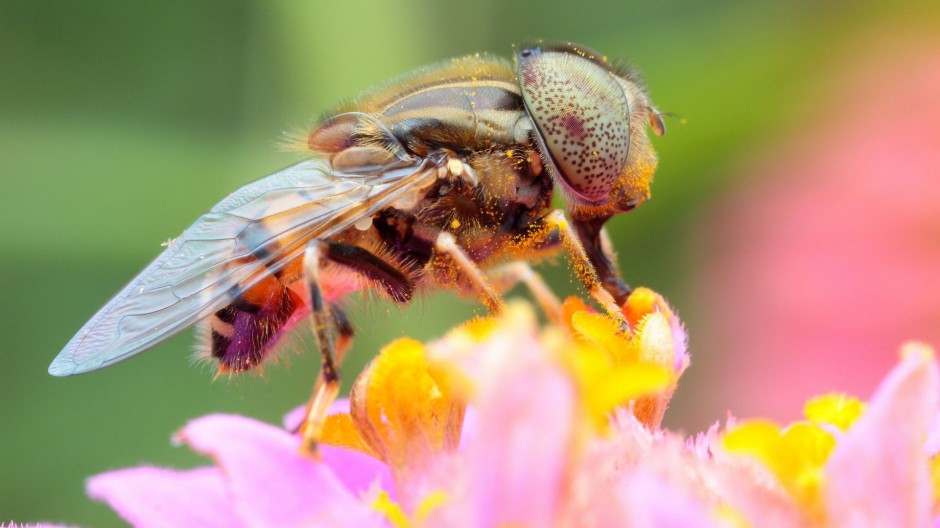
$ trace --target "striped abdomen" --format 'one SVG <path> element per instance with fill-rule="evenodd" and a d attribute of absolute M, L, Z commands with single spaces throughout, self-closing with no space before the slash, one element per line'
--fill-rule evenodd
<path fill-rule="evenodd" d="M 205 355 L 217 361 L 221 372 L 240 372 L 254 368 L 263 362 L 279 340 L 307 312 L 303 300 L 274 276 L 269 276 L 259 284 L 244 292 L 230 304 L 207 318 L 203 323 Z"/>

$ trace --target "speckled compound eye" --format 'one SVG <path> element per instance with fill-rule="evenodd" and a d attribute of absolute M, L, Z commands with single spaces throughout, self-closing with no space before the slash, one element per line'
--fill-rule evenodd
<path fill-rule="evenodd" d="M 628 158 L 630 145 L 630 110 L 628 101 L 621 87 L 608 70 L 574 51 L 545 51 L 530 49 L 518 53 L 518 78 L 527 110 L 536 126 L 536 136 L 542 153 L 571 194 L 577 199 L 590 203 L 597 203 L 605 200 L 625 166 Z"/>

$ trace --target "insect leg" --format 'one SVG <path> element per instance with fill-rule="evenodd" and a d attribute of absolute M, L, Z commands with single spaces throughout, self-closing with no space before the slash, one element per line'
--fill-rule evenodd
<path fill-rule="evenodd" d="M 319 272 L 322 244 L 320 240 L 313 240 L 306 247 L 303 264 L 304 276 L 310 295 L 310 308 L 316 342 L 321 354 L 321 369 L 310 401 L 308 405 L 306 418 L 301 428 L 303 441 L 301 451 L 312 456 L 317 456 L 317 443 L 321 435 L 328 409 L 337 396 L 340 388 L 340 380 L 333 339 L 328 327 L 329 323 L 329 308 L 325 301 Z"/>
<path fill-rule="evenodd" d="M 612 243 L 606 231 L 603 227 L 606 218 L 601 218 L 588 221 L 572 221 L 573 227 L 576 231 L 590 261 L 593 265 L 601 283 L 606 290 L 611 293 L 618 305 L 623 305 L 631 294 L 632 290 L 621 277 Z"/>
<path fill-rule="evenodd" d="M 619 273 L 619 268 L 617 265 L 617 260 L 612 241 L 606 228 L 602 228 L 599 230 L 598 245 L 604 257 L 613 264 L 614 269 Z"/>
<path fill-rule="evenodd" d="M 497 267 L 487 272 L 487 276 L 499 292 L 504 292 L 521 282 L 525 284 L 531 292 L 535 299 L 552 323 L 561 324 L 563 320 L 561 303 L 539 274 L 534 271 L 528 263 L 520 260 L 511 262 Z"/>
<path fill-rule="evenodd" d="M 414 281 L 400 270 L 364 249 L 352 245 L 322 240 L 313 240 L 306 247 L 303 264 L 304 277 L 310 294 L 310 307 L 316 341 L 321 353 L 321 370 L 308 406 L 306 418 L 300 430 L 303 438 L 302 452 L 316 456 L 318 443 L 329 408 L 338 395 L 340 384 L 339 366 L 352 337 L 352 328 L 341 310 L 326 303 L 319 274 L 321 259 L 329 260 L 381 285 L 392 299 L 398 302 L 405 302 L 413 296 Z M 331 331 L 335 328 L 338 335 L 335 341 Z"/>
<path fill-rule="evenodd" d="M 546 227 L 558 230 L 563 244 L 572 261 L 572 265 L 577 276 L 593 299 L 612 317 L 618 320 L 623 328 L 629 327 L 622 313 L 619 300 L 608 289 L 608 282 L 618 282 L 627 292 L 623 300 L 629 295 L 629 290 L 617 274 L 612 264 L 601 249 L 598 242 L 597 251 L 600 255 L 589 254 L 581 240 L 562 210 L 556 210 L 544 217 Z M 620 298 L 622 289 L 618 288 L 616 292 Z M 603 275 L 599 276 L 599 267 Z M 598 237 L 600 229 L 598 226 Z"/>
<path fill-rule="evenodd" d="M 336 328 L 337 334 L 337 338 L 335 343 L 336 363 L 341 364 L 345 355 L 352 343 L 352 339 L 354 335 L 354 330 L 345 312 L 334 304 L 331 307 L 332 319 Z"/>
<path fill-rule="evenodd" d="M 482 271 L 458 245 L 452 234 L 442 230 L 435 242 L 435 248 L 440 252 L 450 257 L 471 283 L 480 296 L 485 307 L 493 313 L 498 313 L 503 310 L 505 305 L 501 297 Z"/>

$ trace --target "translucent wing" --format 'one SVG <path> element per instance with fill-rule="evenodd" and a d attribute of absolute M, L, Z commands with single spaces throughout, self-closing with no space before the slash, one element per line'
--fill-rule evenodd
<path fill-rule="evenodd" d="M 338 174 L 327 161 L 311 160 L 302 162 L 239 189 L 202 216 L 96 314 L 70 341 L 49 367 L 50 374 L 60 376 L 77 374 L 100 368 L 130 357 L 184 330 L 202 318 L 222 308 L 241 293 L 301 255 L 308 240 L 331 236 L 400 199 L 404 199 L 437 178 L 429 163 L 397 160 L 391 163 Z"/>

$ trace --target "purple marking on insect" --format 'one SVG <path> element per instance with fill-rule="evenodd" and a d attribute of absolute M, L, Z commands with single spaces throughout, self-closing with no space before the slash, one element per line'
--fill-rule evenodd
<path fill-rule="evenodd" d="M 287 288 L 271 292 L 260 306 L 245 302 L 231 305 L 216 313 L 210 324 L 211 330 L 211 355 L 218 360 L 223 371 L 238 372 L 250 369 L 262 363 L 283 334 L 288 331 L 299 317 L 292 317 L 304 304 L 298 296 Z"/>

